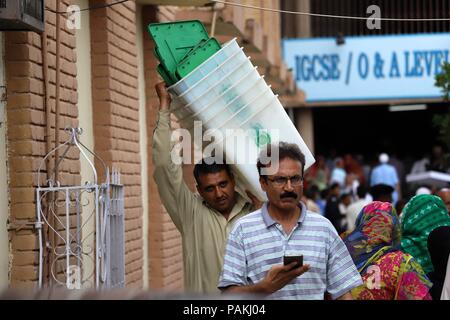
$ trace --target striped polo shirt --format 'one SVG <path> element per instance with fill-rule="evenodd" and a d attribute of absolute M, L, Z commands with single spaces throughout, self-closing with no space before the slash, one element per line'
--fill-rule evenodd
<path fill-rule="evenodd" d="M 329 220 L 318 214 L 307 211 L 304 204 L 300 203 L 301 213 L 297 224 L 289 236 L 285 233 L 281 225 L 271 218 L 267 209 L 267 202 L 261 208 L 243 217 L 237 221 L 229 235 L 224 260 L 224 264 L 218 287 L 223 288 L 234 285 L 243 286 L 257 283 L 262 280 L 273 265 L 283 264 L 283 257 L 285 253 L 294 253 L 303 255 L 304 264 L 309 264 L 311 269 L 268 297 L 272 299 L 306 299 L 323 300 L 326 291 L 335 299 L 363 283 L 361 278 L 346 247 Z"/>

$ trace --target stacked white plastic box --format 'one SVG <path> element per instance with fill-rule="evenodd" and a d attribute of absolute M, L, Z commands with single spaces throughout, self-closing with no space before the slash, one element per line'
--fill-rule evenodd
<path fill-rule="evenodd" d="M 194 121 L 200 121 L 204 132 L 216 142 L 208 148 L 208 152 L 214 148 L 217 154 L 223 151 L 225 155 L 225 161 L 231 165 L 235 173 L 239 190 L 249 190 L 262 200 L 267 199 L 260 187 L 256 163 L 259 152 L 263 146 L 270 142 L 284 141 L 297 144 L 305 155 L 306 164 L 305 169 L 311 166 L 315 161 L 310 151 L 285 111 L 278 98 L 260 75 L 235 39 L 223 45 L 222 49 L 211 57 L 187 76 L 169 88 L 174 100 L 171 111 L 177 116 L 182 126 L 193 133 Z"/>

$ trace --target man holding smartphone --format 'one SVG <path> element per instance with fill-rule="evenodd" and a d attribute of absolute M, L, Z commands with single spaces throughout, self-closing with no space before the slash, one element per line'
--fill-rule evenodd
<path fill-rule="evenodd" d="M 313 299 L 322 300 L 327 291 L 333 299 L 351 299 L 350 291 L 363 283 L 347 249 L 329 220 L 306 210 L 305 205 L 299 201 L 302 195 L 305 158 L 296 144 L 282 143 L 270 145 L 261 152 L 257 166 L 260 176 L 260 183 L 269 200 L 262 208 L 249 214 L 238 220 L 229 235 L 219 287 L 225 293 L 247 293 L 267 295 L 271 298 L 282 299 Z M 267 166 L 260 160 L 264 157 L 272 160 Z M 264 172 L 269 166 L 275 169 L 267 176 Z M 272 159 L 272 154 L 278 151 L 278 159 Z"/>

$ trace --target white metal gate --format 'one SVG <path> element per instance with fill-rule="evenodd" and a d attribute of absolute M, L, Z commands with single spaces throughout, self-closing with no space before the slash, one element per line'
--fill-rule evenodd
<path fill-rule="evenodd" d="M 47 154 L 41 163 L 38 173 L 38 186 L 36 191 L 38 231 L 39 235 L 39 287 L 60 285 L 70 289 L 93 288 L 108 288 L 123 287 L 125 283 L 124 238 L 124 191 L 120 181 L 120 172 L 114 168 L 111 173 L 102 160 L 80 142 L 78 136 L 82 133 L 81 129 L 67 129 L 70 136 L 67 141 Z M 80 158 L 88 162 L 93 171 L 95 181 L 76 186 L 62 186 L 56 178 L 56 169 L 48 179 L 46 186 L 41 186 L 41 171 L 47 159 L 58 149 L 64 150 L 55 168 L 61 167 L 64 161 L 70 154 L 71 148 L 77 148 L 80 152 Z M 105 171 L 105 181 L 100 184 L 97 180 L 97 173 L 94 166 L 87 156 L 86 151 L 95 156 L 102 164 Z"/>

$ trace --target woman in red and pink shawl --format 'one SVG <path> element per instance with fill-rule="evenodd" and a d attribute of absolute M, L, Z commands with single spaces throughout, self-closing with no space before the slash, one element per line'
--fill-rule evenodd
<path fill-rule="evenodd" d="M 394 208 L 391 203 L 379 202 L 372 202 L 363 208 L 356 221 L 355 230 L 347 234 L 343 239 L 363 279 L 364 284 L 352 290 L 353 299 L 362 300 L 432 300 L 429 291 L 432 284 L 426 276 L 420 265 L 416 262 L 412 256 L 401 251 L 400 244 L 401 237 L 399 220 Z"/>

